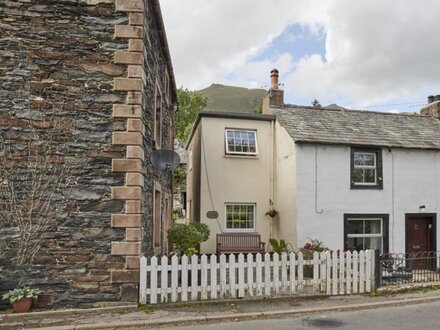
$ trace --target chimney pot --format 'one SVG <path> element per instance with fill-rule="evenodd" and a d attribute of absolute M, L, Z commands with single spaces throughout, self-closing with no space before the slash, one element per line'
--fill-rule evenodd
<path fill-rule="evenodd" d="M 279 71 L 275 68 L 271 70 L 271 88 L 274 89 L 278 90 L 279 88 L 279 84 L 278 80 L 279 76 Z"/>
<path fill-rule="evenodd" d="M 435 97 L 433 95 L 429 95 L 431 96 L 428 96 L 428 104 L 432 103 L 433 101 L 434 103 Z"/>

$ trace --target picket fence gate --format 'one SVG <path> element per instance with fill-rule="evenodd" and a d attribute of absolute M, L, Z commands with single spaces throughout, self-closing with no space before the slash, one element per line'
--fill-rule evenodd
<path fill-rule="evenodd" d="M 362 293 L 374 291 L 375 279 L 374 275 L 375 267 L 374 250 L 356 252 L 314 252 L 312 260 L 304 260 L 303 253 L 257 254 L 222 255 L 200 256 L 195 255 L 188 257 L 184 255 L 180 258 L 173 256 L 170 264 L 168 256 L 147 258 L 143 256 L 140 261 L 140 295 L 139 300 L 141 304 L 152 304 L 183 301 L 210 300 L 226 298 L 239 298 L 257 296 L 266 296 L 286 294 L 316 294 L 337 295 Z"/>

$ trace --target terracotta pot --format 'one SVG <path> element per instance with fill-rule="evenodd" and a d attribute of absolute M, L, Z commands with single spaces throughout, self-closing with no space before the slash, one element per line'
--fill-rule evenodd
<path fill-rule="evenodd" d="M 19 300 L 12 303 L 13 307 L 15 313 L 24 313 L 29 312 L 30 309 L 32 304 L 32 298 L 23 298 Z"/>

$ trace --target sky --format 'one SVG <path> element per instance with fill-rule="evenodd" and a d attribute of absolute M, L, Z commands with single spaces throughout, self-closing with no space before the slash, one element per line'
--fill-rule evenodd
<path fill-rule="evenodd" d="M 436 0 L 306 0 L 160 0 L 177 85 L 193 90 L 199 90 L 216 83 L 249 88 L 270 88 L 270 72 L 273 67 L 278 68 L 285 93 L 285 103 L 308 105 L 316 98 L 323 105 L 335 103 L 344 107 L 389 112 L 417 112 L 425 104 L 428 95 L 440 94 L 440 38 L 437 34 L 440 29 L 440 1 Z"/>

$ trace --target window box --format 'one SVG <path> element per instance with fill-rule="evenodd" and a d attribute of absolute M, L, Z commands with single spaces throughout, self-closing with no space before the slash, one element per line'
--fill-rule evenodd
<path fill-rule="evenodd" d="M 351 173 L 350 177 L 351 181 L 351 189 L 383 189 L 382 166 L 382 149 L 362 148 L 351 148 Z"/>

